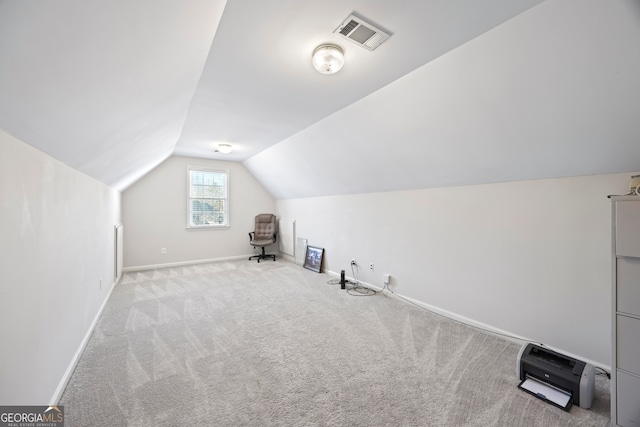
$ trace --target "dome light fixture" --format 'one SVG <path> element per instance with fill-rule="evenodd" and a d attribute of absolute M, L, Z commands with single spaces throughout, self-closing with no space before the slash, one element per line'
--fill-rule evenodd
<path fill-rule="evenodd" d="M 344 64 L 344 52 L 342 48 L 334 44 L 322 44 L 313 51 L 312 58 L 312 63 L 315 69 L 322 74 L 333 74 L 339 71 Z"/>
<path fill-rule="evenodd" d="M 227 143 L 220 143 L 219 145 L 218 143 L 216 150 L 214 151 L 224 154 L 228 154 L 232 152 L 233 151 L 233 147 L 231 144 Z"/>

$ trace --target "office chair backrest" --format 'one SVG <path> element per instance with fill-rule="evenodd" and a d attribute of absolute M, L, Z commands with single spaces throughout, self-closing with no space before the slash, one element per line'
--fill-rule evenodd
<path fill-rule="evenodd" d="M 271 214 L 260 214 L 256 216 L 255 223 L 255 240 L 269 239 L 273 238 L 276 228 L 276 219 L 275 215 Z"/>

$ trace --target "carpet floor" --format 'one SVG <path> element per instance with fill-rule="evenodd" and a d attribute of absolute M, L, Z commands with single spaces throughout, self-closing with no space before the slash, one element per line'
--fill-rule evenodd
<path fill-rule="evenodd" d="M 169 426 L 186 425 L 235 426 L 609 426 L 609 380 L 597 375 L 594 408 L 587 410 L 575 406 L 567 413 L 518 389 L 519 380 L 515 376 L 515 364 L 520 345 L 381 294 L 355 297 L 329 282 L 329 275 L 316 273 L 284 260 L 260 262 L 232 261 L 127 273 L 113 292 L 59 403 L 65 407 L 66 426 Z"/>

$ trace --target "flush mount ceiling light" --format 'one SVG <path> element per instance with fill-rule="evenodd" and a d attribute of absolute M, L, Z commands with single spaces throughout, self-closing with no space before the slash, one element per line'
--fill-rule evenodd
<path fill-rule="evenodd" d="M 214 150 L 217 152 L 219 152 L 223 154 L 228 154 L 232 152 L 233 151 L 233 147 L 231 144 L 227 143 L 221 143 L 219 144 L 218 144 L 216 149 Z"/>
<path fill-rule="evenodd" d="M 333 74 L 339 71 L 344 64 L 344 52 L 339 46 L 332 44 L 322 44 L 315 49 L 312 56 L 312 64 L 317 71 L 323 74 Z"/>

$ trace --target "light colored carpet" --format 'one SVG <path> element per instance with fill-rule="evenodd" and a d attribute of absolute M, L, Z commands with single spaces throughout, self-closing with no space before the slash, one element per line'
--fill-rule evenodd
<path fill-rule="evenodd" d="M 329 275 L 315 273 L 281 259 L 275 262 L 234 261 L 129 273 L 114 291 L 60 402 L 65 408 L 67 426 L 165 426 L 188 425 L 233 426 L 609 426 L 609 381 L 604 377 L 597 377 L 597 398 L 591 411 L 574 406 L 568 414 L 517 389 L 518 381 L 514 371 L 519 345 L 458 323 L 381 294 L 368 297 L 351 296 L 337 286 L 327 284 Z"/>

